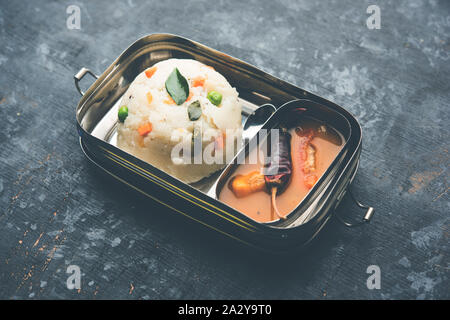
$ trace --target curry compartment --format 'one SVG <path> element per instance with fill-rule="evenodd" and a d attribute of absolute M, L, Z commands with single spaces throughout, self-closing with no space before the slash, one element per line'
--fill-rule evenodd
<path fill-rule="evenodd" d="M 76 116 L 81 148 L 87 157 L 101 170 L 139 192 L 183 215 L 222 234 L 251 246 L 270 251 L 286 252 L 303 247 L 312 240 L 329 220 L 345 194 L 357 171 L 361 149 L 362 132 L 359 123 L 348 111 L 333 103 L 268 74 L 242 61 L 188 39 L 168 34 L 153 34 L 140 39 L 127 48 L 98 78 L 90 69 L 82 68 L 75 76 L 75 84 L 82 97 L 76 110 Z M 225 77 L 239 93 L 243 122 L 256 111 L 260 105 L 264 105 L 264 117 L 262 126 L 246 127 L 243 135 L 254 136 L 238 152 L 234 160 L 222 170 L 193 184 L 187 184 L 122 150 L 117 147 L 117 112 L 120 100 L 136 76 L 156 63 L 170 58 L 193 59 L 211 66 Z M 272 201 L 278 196 L 280 208 L 275 218 L 261 218 L 247 213 L 221 196 L 240 166 L 237 160 L 248 157 L 264 132 L 269 132 L 272 128 L 288 127 L 284 134 L 290 137 L 309 126 L 309 122 L 332 131 L 332 138 L 341 142 L 334 155 L 327 164 L 319 168 L 317 175 L 301 197 L 288 206 L 282 202 L 291 191 L 280 184 L 273 185 Z M 80 82 L 87 73 L 95 77 L 95 81 L 84 93 L 80 87 Z M 374 210 L 356 201 L 358 206 L 366 210 L 366 214 L 359 224 L 370 221 Z M 294 177 L 300 173 L 294 163 L 291 171 L 286 171 Z M 311 145 L 305 152 L 316 152 Z M 292 112 L 301 111 L 293 117 Z M 282 149 L 274 152 L 287 152 Z M 350 226 L 355 225 L 345 221 Z"/>

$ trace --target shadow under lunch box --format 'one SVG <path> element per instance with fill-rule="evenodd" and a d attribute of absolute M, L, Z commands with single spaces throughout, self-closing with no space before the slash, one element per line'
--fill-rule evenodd
<path fill-rule="evenodd" d="M 171 34 L 153 34 L 139 39 L 120 55 L 104 73 L 98 77 L 88 69 L 82 68 L 75 76 L 75 84 L 82 97 L 77 107 L 76 116 L 81 147 L 87 158 L 108 174 L 161 204 L 222 234 L 249 245 L 270 251 L 283 252 L 305 246 L 315 237 L 331 217 L 345 194 L 357 171 L 361 149 L 362 132 L 358 121 L 342 107 L 268 74 L 242 61 L 193 41 Z M 155 63 L 171 58 L 194 59 L 212 67 L 226 78 L 229 83 L 239 91 L 239 102 L 242 106 L 242 117 L 244 122 L 260 106 L 272 105 L 274 111 L 269 113 L 261 129 L 270 129 L 276 126 L 284 114 L 293 108 L 305 108 L 305 112 L 300 115 L 314 118 L 331 126 L 342 135 L 344 144 L 334 161 L 295 209 L 282 220 L 266 223 L 258 222 L 218 200 L 218 192 L 225 184 L 236 163 L 232 161 L 223 170 L 194 184 L 187 184 L 149 164 L 116 147 L 117 135 L 117 111 L 121 98 L 137 75 Z M 340 221 L 350 227 L 369 222 L 374 212 L 373 208 L 360 204 L 349 191 L 356 204 L 365 210 L 364 218 L 356 223 L 347 222 L 335 214 Z M 87 73 L 97 79 L 85 93 L 79 88 L 79 82 Z M 248 153 L 250 142 L 237 153 Z"/>

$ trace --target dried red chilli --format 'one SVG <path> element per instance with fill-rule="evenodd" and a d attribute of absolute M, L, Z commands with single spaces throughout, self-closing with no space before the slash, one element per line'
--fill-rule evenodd
<path fill-rule="evenodd" d="M 272 212 L 272 219 L 274 219 L 273 215 L 274 211 L 280 219 L 286 219 L 280 213 L 276 205 L 276 195 L 282 193 L 288 185 L 292 176 L 291 143 L 291 136 L 285 127 L 281 127 L 278 141 L 273 145 L 269 144 L 269 156 L 270 162 L 265 165 L 265 174 L 256 174 L 253 172 L 244 176 L 240 175 L 233 178 L 228 185 L 229 189 L 238 197 L 244 196 L 250 193 L 262 190 L 265 186 L 266 191 L 271 194 Z M 308 109 L 302 108 L 295 108 L 291 110 L 291 117 L 286 117 L 285 124 L 289 127 L 299 120 L 295 117 Z M 249 177 L 258 179 L 256 180 L 264 179 L 264 185 L 251 183 Z M 300 128 L 296 128 L 296 133 L 299 134 Z"/>
<path fill-rule="evenodd" d="M 283 192 L 289 183 L 292 175 L 292 165 L 290 147 L 291 136 L 286 128 L 282 128 L 278 131 L 280 132 L 278 142 L 274 144 L 269 144 L 269 156 L 270 162 L 265 165 L 265 181 L 267 190 L 271 195 L 272 208 L 279 218 L 285 219 L 280 213 L 276 205 L 275 196 Z"/>
<path fill-rule="evenodd" d="M 306 148 L 307 148 L 314 136 L 314 132 L 312 129 L 308 129 L 304 130 L 296 126 L 295 130 L 296 134 L 300 137 L 299 147 L 300 151 L 300 159 L 304 162 L 307 158 Z"/>
<path fill-rule="evenodd" d="M 310 129 L 304 130 L 298 127 L 294 130 L 299 137 L 299 150 L 300 166 L 304 174 L 304 183 L 307 188 L 311 189 L 318 179 L 318 178 L 314 173 L 316 166 L 315 154 L 316 150 L 311 142 L 315 135 L 314 130 Z"/>

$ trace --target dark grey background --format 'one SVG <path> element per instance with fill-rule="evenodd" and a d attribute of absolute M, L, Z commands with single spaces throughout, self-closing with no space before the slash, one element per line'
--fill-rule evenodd
<path fill-rule="evenodd" d="M 219 298 L 324 299 L 347 298 L 380 299 L 449 299 L 449 181 L 450 1 L 296 1 L 292 0 L 266 1 L 32 1 L 25 2 L 0 0 L 0 298 L 69 298 L 102 299 Z M 360 166 L 353 188 L 359 199 L 377 207 L 373 223 L 362 228 L 349 230 L 332 220 L 308 252 L 276 259 L 235 246 L 231 240 L 225 239 L 100 177 L 84 157 L 79 147 L 75 123 L 75 108 L 80 98 L 74 87 L 73 76 L 83 65 L 100 74 L 126 48 L 139 37 L 156 32 L 167 32 L 187 37 L 251 63 L 272 74 L 340 104 L 355 114 L 363 128 L 364 140 Z M 66 288 L 66 268 L 74 263 L 82 270 L 81 291 L 71 291 Z M 381 30 L 369 30 L 366 26 L 367 8 L 372 3 L 381 7 Z M 66 8 L 71 3 L 81 8 L 81 30 L 68 30 Z M 381 268 L 381 290 L 368 290 L 366 268 L 373 263 Z M 356 217 L 361 214 L 347 198 L 338 210 Z"/>

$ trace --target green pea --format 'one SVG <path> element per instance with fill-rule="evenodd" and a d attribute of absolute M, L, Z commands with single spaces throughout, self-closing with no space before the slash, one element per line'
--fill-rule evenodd
<path fill-rule="evenodd" d="M 118 118 L 120 122 L 124 122 L 128 115 L 128 110 L 127 106 L 124 105 L 119 108 L 118 114 Z"/>
<path fill-rule="evenodd" d="M 216 91 L 210 91 L 207 95 L 208 100 L 213 104 L 217 106 L 219 106 L 222 100 L 222 94 Z"/>

